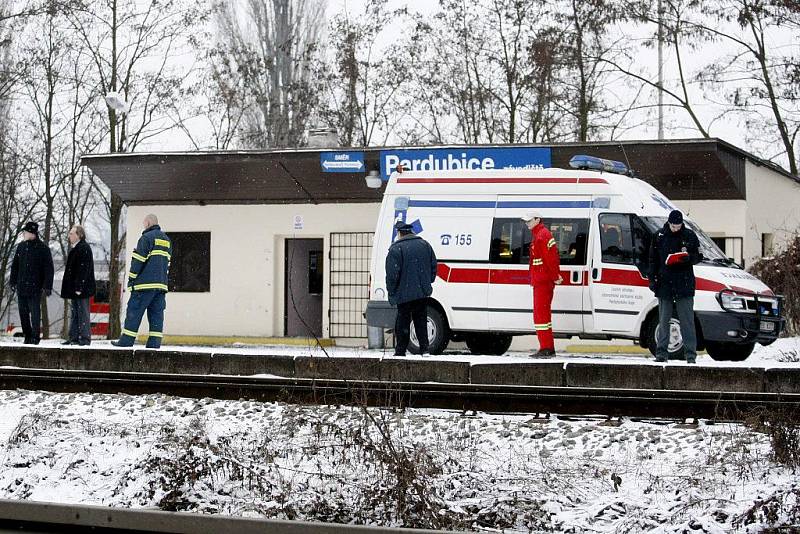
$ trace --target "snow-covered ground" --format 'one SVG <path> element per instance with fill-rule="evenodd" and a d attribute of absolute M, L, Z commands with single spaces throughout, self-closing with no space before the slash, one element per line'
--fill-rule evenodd
<path fill-rule="evenodd" d="M 770 437 L 745 425 L 704 423 L 695 427 L 666 422 L 624 421 L 617 427 L 592 418 L 534 420 L 529 416 L 467 415 L 435 410 L 388 411 L 239 401 L 195 400 L 153 395 L 139 396 L 0 391 L 0 498 L 184 510 L 252 516 L 461 529 L 505 529 L 509 532 L 757 532 L 765 527 L 800 523 L 800 486 L 796 471 L 774 462 Z M 716 362 L 701 354 L 700 365 L 800 366 L 800 338 L 786 338 L 768 347 L 759 347 L 745 363 Z M 312 347 L 238 347 L 224 348 L 173 346 L 164 349 L 325 356 L 321 349 Z M 653 362 L 645 354 L 561 354 L 552 361 Z M 512 353 L 502 357 L 475 356 L 455 351 L 433 358 L 479 362 L 527 361 L 527 353 Z M 336 347 L 326 349 L 331 357 L 392 357 L 383 351 Z M 108 348 L 107 341 L 93 346 Z"/>
<path fill-rule="evenodd" d="M 757 532 L 765 527 L 800 523 L 800 486 L 796 472 L 773 461 L 769 436 L 737 424 L 680 425 L 673 422 L 624 421 L 617 427 L 592 418 L 534 420 L 529 416 L 469 415 L 433 410 L 394 411 L 168 397 L 0 391 L 0 497 L 138 508 L 143 507 L 265 517 L 514 532 L 709 532 Z"/>

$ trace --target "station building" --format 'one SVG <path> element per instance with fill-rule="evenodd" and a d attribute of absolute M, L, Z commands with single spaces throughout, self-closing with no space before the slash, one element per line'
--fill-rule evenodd
<path fill-rule="evenodd" d="M 800 179 L 781 168 L 719 139 L 684 140 L 601 142 L 540 145 L 403 147 L 87 155 L 81 160 L 127 204 L 126 267 L 140 234 L 142 218 L 150 212 L 158 215 L 162 228 L 173 239 L 166 331 L 174 336 L 265 337 L 316 337 L 336 339 L 338 344 L 365 344 L 367 329 L 362 315 L 368 299 L 369 265 L 373 235 L 384 187 L 375 177 L 388 178 L 388 170 L 400 162 L 413 169 L 536 167 L 568 167 L 569 158 L 578 153 L 622 161 L 671 199 L 709 234 L 728 255 L 746 266 L 780 248 L 800 227 Z"/>

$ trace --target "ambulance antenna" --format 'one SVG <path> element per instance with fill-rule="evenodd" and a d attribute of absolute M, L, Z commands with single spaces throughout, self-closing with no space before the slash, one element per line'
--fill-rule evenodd
<path fill-rule="evenodd" d="M 630 162 L 627 156 L 623 143 L 620 142 L 619 145 L 621 149 L 626 162 L 627 167 L 628 171 L 626 174 L 630 177 L 635 177 L 635 172 L 632 168 L 630 164 Z"/>

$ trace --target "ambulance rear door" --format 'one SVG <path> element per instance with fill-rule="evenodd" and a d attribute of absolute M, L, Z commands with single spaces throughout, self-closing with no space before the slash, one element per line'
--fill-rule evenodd
<path fill-rule="evenodd" d="M 587 331 L 599 333 L 637 335 L 638 316 L 642 313 L 646 304 L 652 297 L 646 276 L 650 237 L 650 233 L 639 218 L 631 213 L 614 212 L 604 208 L 596 212 L 597 223 L 592 231 L 592 245 L 591 269 L 589 287 L 592 325 L 587 325 Z"/>
<path fill-rule="evenodd" d="M 591 198 L 587 196 L 569 195 L 526 195 L 499 196 L 492 228 L 488 306 L 490 330 L 522 332 L 533 332 L 532 297 L 529 269 L 531 232 L 521 218 L 528 210 L 536 209 L 542 212 L 544 223 L 550 230 L 558 246 L 563 283 L 556 287 L 552 305 L 554 331 L 560 333 L 579 333 L 583 331 L 584 301 L 583 293 L 588 282 L 588 242 L 590 227 Z"/>

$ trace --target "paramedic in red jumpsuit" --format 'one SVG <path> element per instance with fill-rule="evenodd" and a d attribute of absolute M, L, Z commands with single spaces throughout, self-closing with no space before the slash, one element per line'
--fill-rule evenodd
<path fill-rule="evenodd" d="M 533 357 L 549 357 L 555 355 L 554 342 L 552 331 L 551 305 L 555 286 L 562 283 L 558 247 L 551 233 L 543 224 L 541 213 L 537 211 L 529 211 L 523 218 L 531 232 L 530 257 L 529 267 L 533 289 L 533 315 L 534 325 L 539 343 L 539 350 Z"/>

